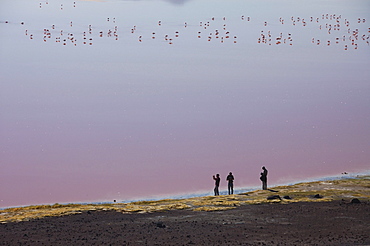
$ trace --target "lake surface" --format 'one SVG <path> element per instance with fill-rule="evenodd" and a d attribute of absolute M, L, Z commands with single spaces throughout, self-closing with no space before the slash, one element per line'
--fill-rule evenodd
<path fill-rule="evenodd" d="M 165 196 L 213 190 L 212 174 L 221 173 L 221 190 L 226 188 L 226 176 L 231 170 L 235 177 L 235 188 L 260 186 L 259 174 L 263 165 L 269 170 L 269 185 L 293 181 L 369 170 L 370 150 L 370 6 L 367 0 L 344 1 L 325 0 L 321 1 L 179 0 L 125 1 L 121 0 L 89 1 L 52 0 L 46 1 L 19 0 L 1 0 L 0 8 L 0 207 L 47 203 L 124 200 Z"/>

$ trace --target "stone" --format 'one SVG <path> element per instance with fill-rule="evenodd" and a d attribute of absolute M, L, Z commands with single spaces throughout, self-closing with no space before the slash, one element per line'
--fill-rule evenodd
<path fill-rule="evenodd" d="M 357 204 L 361 203 L 359 199 L 355 198 L 351 200 L 352 205 L 353 204 Z"/>
<path fill-rule="evenodd" d="M 162 223 L 164 222 L 157 222 L 156 226 L 160 228 L 165 228 L 166 226 Z"/>
<path fill-rule="evenodd" d="M 268 197 L 267 196 L 267 200 L 273 200 L 277 199 L 281 200 L 281 197 L 278 195 L 272 195 Z"/>
<path fill-rule="evenodd" d="M 315 197 L 313 198 L 318 198 L 319 199 L 324 197 L 319 194 L 317 194 L 313 196 Z"/>

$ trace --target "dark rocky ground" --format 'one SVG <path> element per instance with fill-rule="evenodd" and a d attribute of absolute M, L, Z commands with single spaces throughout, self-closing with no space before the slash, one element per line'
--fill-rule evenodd
<path fill-rule="evenodd" d="M 358 204 L 352 204 L 348 201 L 336 201 L 334 202 L 322 202 L 279 204 L 249 205 L 239 207 L 233 210 L 212 212 L 176 211 L 161 212 L 146 214 L 124 214 L 112 211 L 91 211 L 80 214 L 57 217 L 51 217 L 29 221 L 0 224 L 0 245 L 370 245 L 370 204 L 366 202 Z"/>

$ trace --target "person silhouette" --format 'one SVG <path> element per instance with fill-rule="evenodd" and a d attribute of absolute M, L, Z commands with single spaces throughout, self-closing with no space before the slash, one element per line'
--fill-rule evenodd
<path fill-rule="evenodd" d="M 230 172 L 226 179 L 228 182 L 228 192 L 229 196 L 231 194 L 233 194 L 233 185 L 234 177 L 232 173 L 233 172 Z"/>
<path fill-rule="evenodd" d="M 215 181 L 214 195 L 217 196 L 219 195 L 219 189 L 220 179 L 220 175 L 218 174 L 217 173 L 215 177 L 213 174 L 213 178 Z"/>
<path fill-rule="evenodd" d="M 261 175 L 260 179 L 262 182 L 262 188 L 263 190 L 267 190 L 267 176 L 268 172 L 266 168 L 264 166 L 262 167 L 263 171 L 262 173 L 261 171 Z"/>

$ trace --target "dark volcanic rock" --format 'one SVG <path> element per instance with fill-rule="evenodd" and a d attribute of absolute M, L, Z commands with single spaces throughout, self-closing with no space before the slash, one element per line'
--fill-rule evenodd
<path fill-rule="evenodd" d="M 157 222 L 156 225 L 157 227 L 162 228 L 166 228 L 166 225 L 163 224 L 163 222 Z"/>
<path fill-rule="evenodd" d="M 355 198 L 351 200 L 352 205 L 353 204 L 357 204 L 361 203 L 359 199 Z"/>
<path fill-rule="evenodd" d="M 267 200 L 272 200 L 277 199 L 281 200 L 281 197 L 278 195 L 274 195 L 267 197 Z"/>

